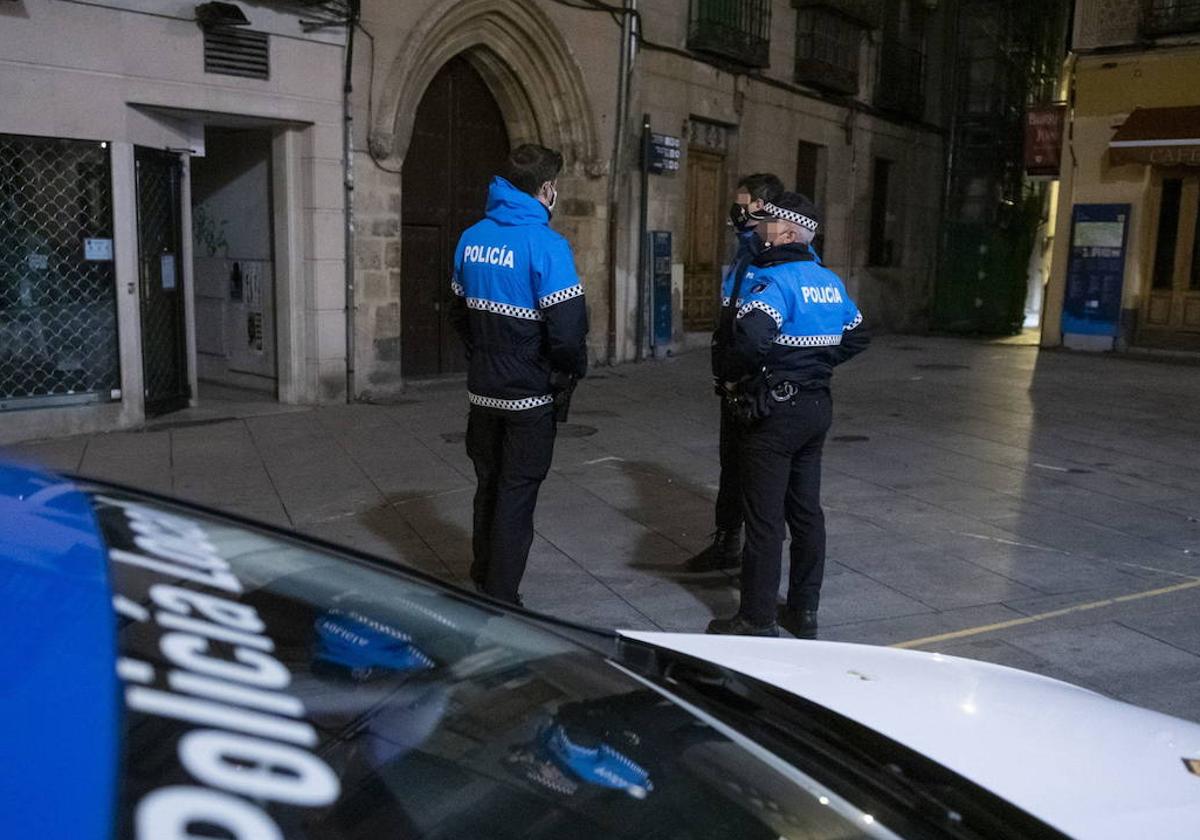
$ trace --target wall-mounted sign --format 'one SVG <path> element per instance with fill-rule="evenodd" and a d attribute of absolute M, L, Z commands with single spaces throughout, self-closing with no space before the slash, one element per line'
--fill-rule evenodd
<path fill-rule="evenodd" d="M 113 240 L 108 238 L 84 238 L 84 258 L 88 261 L 113 261 Z"/>
<path fill-rule="evenodd" d="M 680 138 L 651 132 L 647 149 L 647 168 L 650 173 L 659 174 L 678 171 L 680 166 L 681 148 Z"/>
<path fill-rule="evenodd" d="M 1062 143 L 1066 112 L 1066 106 L 1061 104 L 1028 109 L 1024 116 L 1024 161 L 1026 174 L 1035 177 L 1046 177 L 1057 178 L 1060 172 Z"/>
<path fill-rule="evenodd" d="M 1062 333 L 1085 336 L 1114 337 L 1118 334 L 1130 204 L 1081 204 L 1073 207 L 1070 256 L 1068 265 L 1062 321 Z"/>

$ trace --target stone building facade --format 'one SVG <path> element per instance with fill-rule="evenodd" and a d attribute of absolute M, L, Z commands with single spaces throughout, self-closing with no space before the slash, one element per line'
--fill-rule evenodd
<path fill-rule="evenodd" d="M 286 404 L 390 398 L 414 381 L 461 372 L 462 352 L 445 319 L 452 250 L 460 231 L 481 217 L 487 180 L 514 145 L 532 140 L 562 150 L 566 160 L 553 225 L 571 241 L 590 308 L 592 362 L 616 363 L 707 344 L 731 239 L 723 220 L 739 176 L 766 169 L 819 201 L 826 218 L 820 249 L 879 329 L 924 328 L 931 300 L 945 157 L 945 64 L 954 0 L 614 0 L 604 9 L 566 0 L 387 0 L 198 4 L 180 0 L 112 0 L 105 5 L 19 0 L 0 4 L 0 279 L 0 441 L 138 425 L 149 417 L 204 403 L 209 386 L 251 389 Z M 643 121 L 675 146 L 677 169 L 641 176 Z"/>
<path fill-rule="evenodd" d="M 720 275 L 731 242 L 723 221 L 737 178 L 754 171 L 776 171 L 789 188 L 812 192 L 825 213 L 824 260 L 841 275 L 880 329 L 908 330 L 926 327 L 933 282 L 945 158 L 943 87 L 950 12 L 935 0 L 892 0 L 884 4 L 846 0 L 747 0 L 743 4 L 641 0 L 626 7 L 636 9 L 626 95 L 622 100 L 622 17 L 554 0 L 449 0 L 401 6 L 368 0 L 363 7 L 364 38 L 355 52 L 354 204 L 356 225 L 355 376 L 358 393 L 376 397 L 399 390 L 409 378 L 453 372 L 458 364 L 445 336 L 430 327 L 444 307 L 451 248 L 460 226 L 481 216 L 486 172 L 473 173 L 471 184 L 432 185 L 426 182 L 438 156 L 426 148 L 410 158 L 414 135 L 450 147 L 452 166 L 467 168 L 500 150 L 455 139 L 482 136 L 478 114 L 454 117 L 476 106 L 456 101 L 453 90 L 472 89 L 472 100 L 491 96 L 509 146 L 532 140 L 563 150 L 567 162 L 553 226 L 570 238 L 588 297 L 593 361 L 618 362 L 639 357 L 638 306 L 643 306 L 641 354 L 649 354 L 655 301 L 648 279 L 639 286 L 641 180 L 639 166 L 643 115 L 654 132 L 679 139 L 679 171 L 648 177 L 646 229 L 670 232 L 670 339 L 655 341 L 659 355 L 707 342 Z M 442 346 L 439 360 L 416 359 L 405 333 L 426 335 L 422 347 Z M 455 219 L 436 218 L 429 197 L 449 191 Z M 721 16 L 728 7 L 743 9 L 734 19 Z"/>

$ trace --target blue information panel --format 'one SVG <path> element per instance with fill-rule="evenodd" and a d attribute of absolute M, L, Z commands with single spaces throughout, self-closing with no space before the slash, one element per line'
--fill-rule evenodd
<path fill-rule="evenodd" d="M 651 265 L 653 284 L 653 332 L 655 346 L 661 347 L 669 344 L 672 337 L 672 310 L 671 281 L 672 235 L 670 231 L 651 231 Z"/>
<path fill-rule="evenodd" d="M 1070 254 L 1062 319 L 1062 332 L 1071 334 L 1115 337 L 1118 333 L 1130 204 L 1080 204 L 1073 207 Z"/>

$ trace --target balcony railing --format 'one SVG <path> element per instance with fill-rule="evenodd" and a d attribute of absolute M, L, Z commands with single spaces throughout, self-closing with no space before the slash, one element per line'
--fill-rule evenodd
<path fill-rule="evenodd" d="M 857 94 L 859 53 L 863 30 L 862 24 L 827 8 L 817 7 L 800 8 L 797 15 L 796 56 L 794 79 L 799 83 L 844 94 Z"/>
<path fill-rule="evenodd" d="M 693 50 L 714 55 L 747 67 L 763 68 L 769 65 L 770 0 L 691 0 L 688 47 Z"/>
<path fill-rule="evenodd" d="M 1140 26 L 1141 34 L 1150 37 L 1188 34 L 1200 32 L 1200 0 L 1143 0 Z"/>
<path fill-rule="evenodd" d="M 880 108 L 919 120 L 924 114 L 924 54 L 919 50 L 908 46 L 898 41 L 886 40 L 882 43 L 880 71 L 874 104 Z"/>

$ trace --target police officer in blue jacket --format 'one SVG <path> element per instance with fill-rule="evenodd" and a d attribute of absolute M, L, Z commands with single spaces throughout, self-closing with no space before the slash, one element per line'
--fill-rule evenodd
<path fill-rule="evenodd" d="M 756 173 L 739 180 L 728 222 L 734 229 L 737 245 L 732 264 L 722 283 L 722 297 L 717 326 L 712 338 L 712 371 L 719 395 L 724 393 L 720 385 L 724 380 L 723 364 L 729 347 L 736 310 L 731 305 L 731 298 L 754 257 L 760 252 L 762 241 L 756 230 L 759 221 L 753 214 L 760 211 L 765 201 L 778 197 L 785 189 L 778 177 L 770 173 Z M 715 530 L 712 543 L 685 563 L 686 571 L 699 573 L 736 568 L 741 562 L 742 503 L 736 456 L 736 423 L 723 399 L 720 420 L 719 456 L 720 462 L 719 488 L 715 508 Z"/>
<path fill-rule="evenodd" d="M 733 408 L 742 425 L 737 438 L 746 534 L 741 581 L 741 605 L 734 617 L 714 619 L 707 628 L 709 633 L 776 636 L 780 623 L 797 637 L 814 639 L 825 558 L 825 526 L 820 501 L 821 454 L 833 414 L 829 386 L 833 368 L 865 349 L 869 341 L 859 310 L 836 274 L 820 265 L 809 246 L 820 221 L 815 206 L 804 195 L 788 192 L 763 205 L 763 248 L 742 280 L 746 288 L 738 301 L 733 337 L 725 368 Z M 776 602 L 781 574 L 781 557 L 785 522 L 792 537 L 787 602 L 779 617 Z"/>
<path fill-rule="evenodd" d="M 451 317 L 468 353 L 468 395 L 470 406 L 466 446 L 478 480 L 474 503 L 472 580 L 480 591 L 501 600 L 520 604 L 518 592 L 534 535 L 533 515 L 539 488 L 550 468 L 556 431 L 556 399 L 562 409 L 575 383 L 586 374 L 588 321 L 584 295 L 568 242 L 549 227 L 563 161 L 560 153 L 531 143 L 513 149 L 502 173 L 490 183 L 485 219 L 464 231 L 456 249 L 452 287 L 455 296 Z"/>

